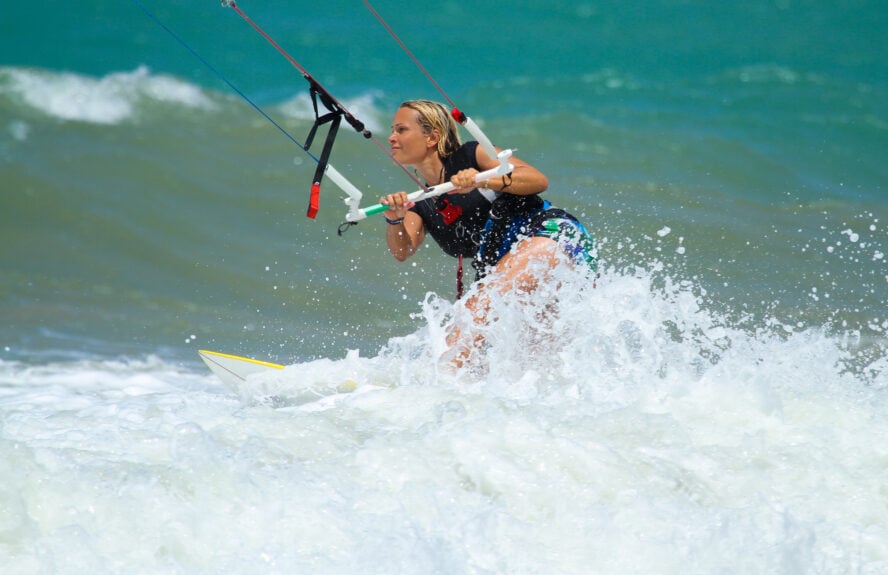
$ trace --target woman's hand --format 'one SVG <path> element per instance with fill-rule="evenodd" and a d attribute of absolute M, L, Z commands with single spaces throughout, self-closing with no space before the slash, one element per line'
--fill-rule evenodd
<path fill-rule="evenodd" d="M 380 199 L 380 203 L 390 207 L 382 214 L 387 218 L 391 220 L 404 218 L 407 213 L 415 204 L 415 202 L 410 201 L 406 192 L 402 191 L 384 196 Z"/>
<path fill-rule="evenodd" d="M 456 188 L 448 193 L 450 194 L 464 194 L 469 192 L 479 186 L 475 181 L 475 179 L 479 171 L 473 168 L 469 168 L 460 171 L 451 177 L 450 181 Z"/>

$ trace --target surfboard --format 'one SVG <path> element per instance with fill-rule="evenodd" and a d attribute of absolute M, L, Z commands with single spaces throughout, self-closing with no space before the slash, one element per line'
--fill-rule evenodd
<path fill-rule="evenodd" d="M 205 350 L 199 350 L 198 353 L 210 370 L 226 384 L 234 388 L 243 383 L 249 376 L 276 370 L 282 370 L 285 366 L 279 364 L 228 354 Z"/>

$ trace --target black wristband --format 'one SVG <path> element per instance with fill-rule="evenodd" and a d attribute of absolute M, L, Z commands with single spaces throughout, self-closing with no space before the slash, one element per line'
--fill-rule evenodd
<path fill-rule="evenodd" d="M 392 225 L 397 225 L 403 223 L 404 219 L 403 217 L 401 218 L 392 220 L 387 217 L 383 216 L 387 224 Z"/>

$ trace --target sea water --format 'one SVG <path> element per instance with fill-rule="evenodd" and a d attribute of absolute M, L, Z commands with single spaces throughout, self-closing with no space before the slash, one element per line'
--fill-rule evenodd
<path fill-rule="evenodd" d="M 601 276 L 593 281 L 565 268 L 533 297 L 494 298 L 484 362 L 456 371 L 441 363 L 447 326 L 461 311 L 454 303 L 455 263 L 429 244 L 404 265 L 387 255 L 382 222 L 370 218 L 338 236 L 346 209 L 334 184 L 325 182 L 317 221 L 304 218 L 315 163 L 133 2 L 13 4 L 3 17 L 0 59 L 0 572 L 21 573 L 877 573 L 888 572 L 888 231 L 885 10 L 878 2 L 755 2 L 726 7 L 683 2 L 444 4 L 405 11 L 397 2 L 373 3 L 445 89 L 502 147 L 509 147 L 549 175 L 548 199 L 580 217 L 599 242 Z M 240 6 L 383 139 L 400 100 L 440 95 L 361 3 L 249 3 Z M 314 116 L 303 77 L 230 10 L 208 3 L 144 2 L 143 6 L 301 142 Z M 416 186 L 373 146 L 344 126 L 332 162 L 373 201 L 388 191 Z M 195 354 L 200 347 L 280 362 L 286 369 L 230 389 L 209 373 Z"/>

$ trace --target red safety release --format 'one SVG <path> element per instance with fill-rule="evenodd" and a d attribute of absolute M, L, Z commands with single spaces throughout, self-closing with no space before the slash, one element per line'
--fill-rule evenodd
<path fill-rule="evenodd" d="M 455 106 L 452 110 L 451 114 L 454 120 L 461 124 L 464 124 L 466 120 L 466 115 L 457 108 Z"/>
<path fill-rule="evenodd" d="M 314 220 L 319 210 L 320 182 L 314 182 L 311 187 L 309 206 L 307 212 L 307 217 Z"/>

